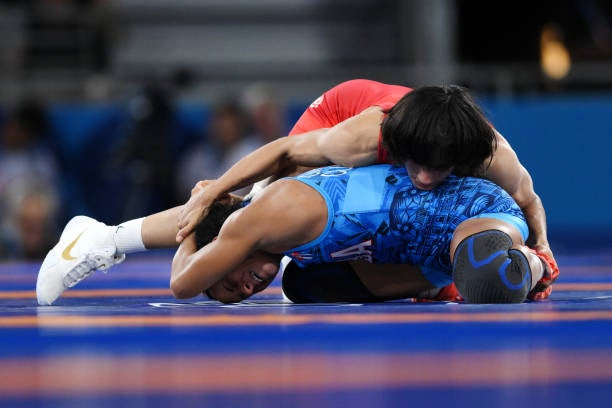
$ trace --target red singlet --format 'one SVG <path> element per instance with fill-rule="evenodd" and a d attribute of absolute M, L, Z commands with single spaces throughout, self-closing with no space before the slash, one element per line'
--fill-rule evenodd
<path fill-rule="evenodd" d="M 401 98 L 413 89 L 403 86 L 386 84 L 366 79 L 356 79 L 344 82 L 325 92 L 310 105 L 295 124 L 289 135 L 295 135 L 322 128 L 330 128 L 343 121 L 360 113 L 371 106 L 378 106 L 385 110 L 390 109 Z M 378 163 L 388 162 L 387 153 L 382 147 L 382 138 L 379 134 Z"/>

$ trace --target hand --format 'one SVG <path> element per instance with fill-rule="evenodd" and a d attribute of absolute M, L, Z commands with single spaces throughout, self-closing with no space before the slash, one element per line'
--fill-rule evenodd
<path fill-rule="evenodd" d="M 557 279 L 559 275 L 559 268 L 548 244 L 535 244 L 530 250 L 535 253 L 545 265 L 545 270 L 544 275 L 538 282 L 528 295 L 528 298 L 532 300 L 543 300 L 549 297 L 549 296 L 552 291 L 552 285 Z"/>
<path fill-rule="evenodd" d="M 542 254 L 549 258 L 554 264 L 554 265 L 558 265 L 557 264 L 551 249 L 547 242 L 546 244 L 535 244 L 530 248 L 536 251 L 537 253 Z"/>
<path fill-rule="evenodd" d="M 214 183 L 214 180 L 200 180 L 202 181 L 198 181 L 192 189 L 191 192 L 191 197 L 192 197 L 201 191 L 206 187 Z"/>
<path fill-rule="evenodd" d="M 179 212 L 178 227 L 179 230 L 176 237 L 176 241 L 180 243 L 194 230 L 195 226 L 205 218 L 209 211 L 210 207 L 218 197 L 210 187 L 214 182 L 214 180 L 204 180 L 198 182 L 191 191 L 191 197 L 182 207 Z"/>

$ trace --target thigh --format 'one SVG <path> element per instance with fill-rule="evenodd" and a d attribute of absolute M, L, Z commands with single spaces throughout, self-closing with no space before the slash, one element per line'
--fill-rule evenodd
<path fill-rule="evenodd" d="M 425 291 L 436 288 L 425 276 L 417 265 L 401 264 L 375 264 L 359 261 L 350 261 L 351 265 L 356 274 L 365 287 L 375 296 L 382 298 L 393 299 L 416 297 Z"/>
<path fill-rule="evenodd" d="M 295 303 L 321 303 L 344 302 L 355 303 L 376 302 L 386 300 L 376 297 L 365 287 L 349 263 L 345 262 L 314 264 L 301 268 L 293 262 L 289 262 L 284 269 L 282 277 L 282 288 L 285 296 Z"/>
<path fill-rule="evenodd" d="M 309 265 L 302 269 L 292 262 L 287 265 L 283 273 L 282 287 L 286 296 L 295 303 L 346 302 L 364 303 L 416 297 L 428 290 L 435 288 L 424 276 L 418 267 L 412 265 L 374 264 L 352 261 Z"/>

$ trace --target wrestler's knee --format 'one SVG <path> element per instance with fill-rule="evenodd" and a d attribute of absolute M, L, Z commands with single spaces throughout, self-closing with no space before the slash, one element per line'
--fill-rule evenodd
<path fill-rule="evenodd" d="M 460 242 L 455 252 L 453 263 L 453 279 L 458 290 L 467 303 L 519 303 L 525 300 L 531 286 L 531 272 L 528 260 L 522 252 L 512 248 L 513 242 L 509 235 L 498 230 L 487 230 L 471 235 Z"/>

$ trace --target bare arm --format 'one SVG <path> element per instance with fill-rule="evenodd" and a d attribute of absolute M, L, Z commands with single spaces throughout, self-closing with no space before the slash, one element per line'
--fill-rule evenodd
<path fill-rule="evenodd" d="M 194 234 L 190 234 L 180 245 L 172 262 L 171 279 L 171 288 L 174 295 L 179 298 L 187 298 L 195 296 L 209 288 L 243 263 L 247 258 L 258 250 L 271 254 L 280 254 L 293 247 L 314 239 L 324 228 L 327 222 L 327 206 L 320 194 L 298 182 L 290 180 L 281 180 L 268 188 L 248 206 L 232 214 L 225 222 L 216 240 L 198 250 L 195 243 Z M 309 211 L 302 210 L 309 207 Z"/>
<path fill-rule="evenodd" d="M 507 141 L 500 134 L 496 132 L 498 139 L 498 147 L 494 155 L 494 158 L 486 174 L 487 178 L 504 188 L 513 198 L 522 210 L 526 218 L 530 232 L 529 238 L 527 244 L 537 250 L 552 255 L 547 237 L 546 214 L 541 200 L 534 190 L 532 178 L 528 172 L 521 164 L 516 154 Z"/>
<path fill-rule="evenodd" d="M 206 215 L 211 204 L 222 194 L 244 187 L 273 175 L 281 174 L 287 169 L 295 166 L 318 167 L 334 163 L 351 167 L 371 164 L 376 161 L 380 128 L 383 115 L 379 107 L 373 107 L 331 128 L 317 130 L 300 135 L 280 138 L 256 150 L 239 161 L 218 179 L 209 183 L 206 188 L 192 195 L 188 202 L 182 208 L 178 223 L 179 230 L 176 239 L 180 243 Z"/>
<path fill-rule="evenodd" d="M 256 242 L 253 235 L 240 233 L 230 221 L 220 232 L 218 238 L 197 251 L 194 234 L 190 234 L 180 245 L 172 261 L 170 286 L 174 296 L 181 299 L 195 297 L 210 287 L 240 265 L 256 248 Z"/>

